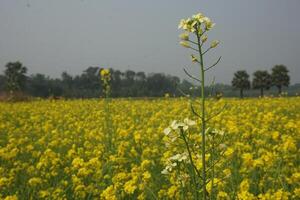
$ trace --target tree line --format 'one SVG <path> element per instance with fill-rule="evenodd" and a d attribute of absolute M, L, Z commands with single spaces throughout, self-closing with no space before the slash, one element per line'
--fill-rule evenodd
<path fill-rule="evenodd" d="M 56 97 L 77 98 L 96 98 L 104 96 L 103 87 L 100 76 L 101 67 L 89 67 L 79 75 L 73 76 L 66 72 L 62 73 L 60 78 L 50 78 L 50 77 L 40 73 L 27 76 L 27 68 L 21 62 L 8 62 L 5 67 L 4 75 L 0 75 L 0 91 L 15 92 L 22 92 L 30 96 L 37 97 L 42 97 L 44 98 L 52 96 Z M 180 96 L 180 91 L 176 88 L 180 87 L 185 91 L 194 85 L 185 80 L 181 81 L 178 77 L 164 74 L 162 73 L 154 73 L 146 75 L 145 72 L 136 72 L 129 70 L 123 72 L 119 70 L 109 69 L 111 76 L 110 86 L 111 88 L 111 97 L 160 97 L 168 94 L 171 96 Z"/>
<path fill-rule="evenodd" d="M 275 65 L 271 70 L 271 75 L 268 71 L 264 70 L 259 70 L 255 72 L 254 72 L 253 76 L 252 85 L 249 78 L 250 77 L 248 73 L 244 70 L 241 70 L 234 73 L 234 76 L 232 82 L 232 86 L 235 88 L 240 90 L 240 97 L 243 98 L 244 94 L 244 90 L 247 90 L 251 88 L 260 90 L 260 96 L 263 97 L 265 92 L 263 91 L 268 90 L 272 87 L 277 87 L 278 91 L 278 95 L 282 93 L 282 88 L 284 87 L 288 87 L 290 83 L 290 78 L 288 74 L 288 70 L 286 66 L 282 65 Z"/>
<path fill-rule="evenodd" d="M 103 86 L 100 77 L 100 71 L 104 68 L 98 67 L 89 67 L 79 75 L 73 76 L 66 72 L 62 73 L 60 78 L 52 78 L 40 73 L 27 76 L 28 69 L 20 62 L 10 62 L 5 65 L 4 75 L 0 75 L 0 92 L 21 92 L 30 96 L 46 98 L 52 96 L 56 97 L 75 98 L 96 98 L 104 96 Z M 166 75 L 162 73 L 154 73 L 146 75 L 145 72 L 136 72 L 129 70 L 123 72 L 119 70 L 109 69 L 111 76 L 110 89 L 111 87 L 111 97 L 161 97 L 167 94 L 171 96 L 182 96 L 186 94 L 190 94 L 194 96 L 200 96 L 199 92 L 193 84 L 185 80 L 181 80 L 177 76 Z M 215 85 L 214 90 L 207 87 L 204 92 L 209 95 L 219 95 L 226 91 L 235 89 L 240 91 L 240 97 L 244 97 L 244 91 L 249 89 L 260 90 L 260 96 L 264 96 L 264 91 L 268 90 L 272 87 L 277 87 L 279 95 L 284 87 L 288 87 L 290 83 L 290 79 L 287 67 L 283 65 L 277 65 L 272 68 L 272 72 L 261 70 L 254 72 L 252 83 L 251 83 L 249 74 L 244 70 L 235 72 L 232 82 L 232 87 L 220 84 Z M 214 94 L 211 94 L 213 90 Z"/>

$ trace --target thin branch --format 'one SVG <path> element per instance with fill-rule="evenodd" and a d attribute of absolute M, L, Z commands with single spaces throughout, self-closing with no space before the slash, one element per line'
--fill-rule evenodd
<path fill-rule="evenodd" d="M 195 80 L 201 83 L 201 80 L 197 78 L 192 75 L 184 68 L 183 69 L 186 75 Z"/>
<path fill-rule="evenodd" d="M 202 53 L 202 55 L 204 55 L 211 49 L 213 48 L 209 47 L 207 50 Z"/>
<path fill-rule="evenodd" d="M 194 115 L 195 114 L 197 117 L 202 118 L 202 116 L 196 112 L 191 102 L 190 106 L 191 104 L 191 109 Z"/>
<path fill-rule="evenodd" d="M 187 47 L 189 48 L 199 53 L 200 52 L 196 49 L 192 47 Z"/>
<path fill-rule="evenodd" d="M 192 44 L 199 45 L 197 43 L 193 41 L 188 39 L 187 41 L 191 42 Z"/>
<path fill-rule="evenodd" d="M 204 71 L 206 71 L 217 65 L 221 59 L 221 55 L 216 62 L 211 66 L 205 69 Z"/>
<path fill-rule="evenodd" d="M 207 31 L 208 30 L 204 30 L 200 35 L 200 37 L 204 35 Z"/>
<path fill-rule="evenodd" d="M 185 143 L 186 147 L 187 148 L 190 160 L 191 163 L 194 169 L 199 177 L 200 178 L 202 179 L 202 175 L 201 177 L 200 173 L 194 163 L 192 157 L 190 149 L 188 143 L 184 134 L 184 132 L 182 128 L 180 128 L 180 132 Z"/>
<path fill-rule="evenodd" d="M 207 42 L 201 42 L 200 47 L 204 47 L 202 46 Z"/>

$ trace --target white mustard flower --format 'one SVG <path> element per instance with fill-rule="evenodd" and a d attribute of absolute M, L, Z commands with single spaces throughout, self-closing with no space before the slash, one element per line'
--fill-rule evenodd
<path fill-rule="evenodd" d="M 165 135 L 169 135 L 171 132 L 172 131 L 170 127 L 169 127 L 165 129 L 164 128 L 164 133 Z"/>
<path fill-rule="evenodd" d="M 196 125 L 196 122 L 187 118 L 186 119 L 185 117 L 184 122 L 187 126 L 192 126 Z"/>

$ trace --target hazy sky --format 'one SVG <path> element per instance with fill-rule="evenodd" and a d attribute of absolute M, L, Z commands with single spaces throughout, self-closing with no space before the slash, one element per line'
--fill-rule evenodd
<path fill-rule="evenodd" d="M 217 82 L 230 83 L 234 72 L 241 69 L 246 69 L 251 75 L 255 70 L 264 69 L 269 69 L 276 64 L 285 64 L 290 71 L 292 83 L 300 82 L 300 0 L 176 0 L 20 0 L 0 0 L 0 71 L 3 72 L 5 64 L 10 61 L 20 61 L 29 68 L 29 73 L 44 73 L 54 77 L 59 77 L 62 72 L 66 71 L 74 75 L 80 73 L 89 66 L 111 67 L 116 69 L 152 72 L 160 72 L 185 77 L 182 68 L 187 65 L 193 72 L 197 72 L 196 67 L 190 64 L 189 51 L 178 44 L 178 36 L 180 32 L 177 28 L 179 20 L 190 16 L 198 12 L 202 12 L 213 20 L 216 25 L 209 35 L 209 39 L 217 39 L 221 41 L 220 47 L 213 52 L 205 62 L 209 64 L 221 54 L 222 59 L 219 65 L 208 74 L 216 77 Z"/>

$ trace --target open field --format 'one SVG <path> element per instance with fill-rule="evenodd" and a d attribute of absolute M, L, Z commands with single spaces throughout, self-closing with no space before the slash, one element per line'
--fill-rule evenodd
<path fill-rule="evenodd" d="M 176 173 L 162 174 L 168 159 L 175 154 L 185 150 L 180 147 L 171 147 L 167 145 L 164 130 L 174 120 L 182 120 L 187 117 L 196 120 L 190 111 L 187 99 L 166 99 L 148 100 L 111 100 L 38 101 L 25 103 L 0 103 L 0 199 L 6 199 L 70 199 L 171 199 L 188 198 L 189 194 L 185 188 L 189 186 L 189 176 L 179 181 L 175 177 Z M 218 192 L 218 199 L 229 199 L 237 197 L 241 199 L 300 199 L 300 97 L 293 98 L 271 98 L 238 100 L 234 99 L 208 100 L 208 112 L 217 110 L 227 103 L 226 109 L 219 115 L 211 120 L 209 125 L 226 133 L 226 139 L 222 145 L 226 148 L 223 158 L 216 166 L 217 173 L 215 181 Z M 199 133 L 200 126 L 189 131 L 195 134 Z M 201 169 L 201 163 L 197 161 L 197 168 Z"/>

